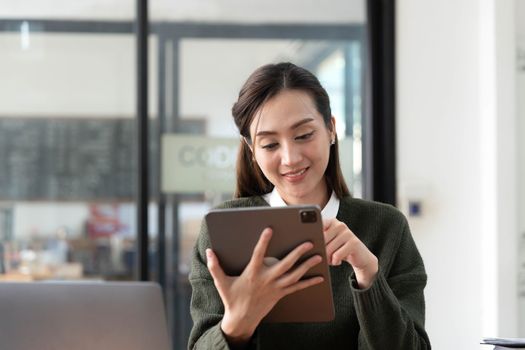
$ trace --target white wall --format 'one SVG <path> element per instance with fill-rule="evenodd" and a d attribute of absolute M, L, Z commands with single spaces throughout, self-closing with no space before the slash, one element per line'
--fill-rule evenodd
<path fill-rule="evenodd" d="M 525 98 L 522 97 L 525 96 L 525 1 L 521 0 L 516 2 L 516 13 L 517 41 L 519 53 L 518 65 L 520 70 L 517 77 L 516 96 L 518 96 L 517 106 L 518 110 L 518 125 L 519 141 L 518 154 L 519 162 L 518 160 L 519 212 L 519 229 L 521 241 L 519 245 L 520 247 L 519 255 L 520 269 L 519 289 L 520 293 L 520 316 L 519 331 L 521 336 L 525 336 L 525 214 L 525 184 Z"/>
<path fill-rule="evenodd" d="M 482 194 L 482 229 L 484 241 L 480 257 L 482 272 L 481 276 L 484 300 L 483 331 L 485 335 L 514 336 L 518 335 L 518 245 L 519 239 L 518 224 L 517 163 L 518 137 L 516 108 L 518 95 L 516 95 L 516 38 L 515 15 L 515 0 L 484 0 L 481 7 L 479 48 L 480 62 L 480 85 L 481 145 L 480 172 L 482 180 L 481 188 Z M 486 278 L 487 269 L 495 267 L 493 275 Z M 487 152 L 487 147 L 491 147 L 491 152 Z M 492 256 L 492 261 L 486 258 Z"/>
<path fill-rule="evenodd" d="M 480 349 L 479 343 L 484 336 L 517 336 L 516 245 L 517 239 L 515 185 L 515 138 L 512 133 L 515 122 L 515 104 L 512 65 L 514 42 L 513 1 L 489 0 L 439 1 L 397 0 L 397 80 L 398 180 L 400 189 L 415 187 L 424 188 L 424 215 L 416 220 L 410 220 L 413 233 L 426 263 L 429 280 L 426 292 L 427 310 L 427 328 L 435 349 Z M 500 252 L 511 247 L 505 256 Z M 505 283 L 505 287 L 498 287 L 498 283 Z"/>

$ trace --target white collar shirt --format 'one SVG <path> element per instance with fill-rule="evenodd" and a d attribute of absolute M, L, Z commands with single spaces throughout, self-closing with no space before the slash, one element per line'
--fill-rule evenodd
<path fill-rule="evenodd" d="M 336 218 L 337 214 L 339 210 L 340 201 L 333 190 L 331 196 L 325 207 L 321 209 L 321 214 L 324 220 L 329 219 Z M 287 206 L 286 202 L 282 198 L 275 187 L 272 191 L 262 196 L 265 201 L 272 207 L 278 207 Z"/>

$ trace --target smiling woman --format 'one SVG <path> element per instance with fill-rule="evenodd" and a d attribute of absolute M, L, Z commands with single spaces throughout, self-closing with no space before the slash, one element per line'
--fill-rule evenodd
<path fill-rule="evenodd" d="M 325 181 L 321 181 L 328 163 L 331 140 L 335 140 L 334 118 L 327 128 L 321 116 L 316 110 L 312 99 L 306 92 L 293 90 L 285 90 L 266 103 L 252 123 L 251 134 L 254 141 L 253 145 L 249 145 L 257 164 L 267 179 L 276 186 L 279 193 L 288 204 L 295 204 L 303 202 L 318 203 L 322 208 L 328 200 L 329 194 Z"/>
<path fill-rule="evenodd" d="M 236 199 L 224 203 L 218 208 L 236 208 L 262 206 L 285 206 L 291 204 L 314 204 L 322 208 L 323 230 L 326 253 L 325 264 L 329 264 L 336 316 L 333 321 L 321 323 L 263 323 L 263 319 L 283 297 L 322 282 L 322 277 L 304 277 L 310 269 L 324 260 L 318 254 L 301 261 L 301 257 L 314 247 L 308 242 L 302 243 L 273 265 L 264 264 L 265 257 L 273 232 L 271 228 L 264 229 L 246 267 L 239 276 L 226 276 L 219 260 L 210 247 L 207 226 L 203 224 L 193 255 L 190 279 L 193 291 L 191 309 L 194 325 L 190 338 L 189 349 L 225 349 L 238 346 L 261 349 L 391 349 L 395 350 L 430 349 L 430 343 L 424 328 L 424 303 L 423 290 L 426 284 L 426 275 L 422 260 L 412 238 L 405 217 L 392 206 L 356 199 L 350 196 L 339 165 L 337 135 L 328 95 L 315 76 L 306 70 L 289 62 L 262 66 L 252 74 L 242 88 L 232 110 L 234 119 L 243 140 L 240 144 L 237 163 L 237 184 Z"/>
<path fill-rule="evenodd" d="M 350 194 L 340 170 L 335 120 L 331 111 L 329 97 L 314 75 L 291 64 L 264 66 L 252 74 L 242 89 L 232 111 L 235 122 L 245 142 L 240 144 L 237 166 L 237 180 L 236 197 L 266 194 L 275 187 L 289 204 L 301 203 L 300 197 L 310 203 L 315 203 L 323 207 L 327 202 L 332 189 L 340 197 Z M 320 181 L 324 176 L 326 170 L 326 181 Z"/>

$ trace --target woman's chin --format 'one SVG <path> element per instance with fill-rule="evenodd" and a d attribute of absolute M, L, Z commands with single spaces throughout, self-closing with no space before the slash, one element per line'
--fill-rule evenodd
<path fill-rule="evenodd" d="M 282 195 L 283 199 L 289 204 L 311 204 L 312 200 L 310 200 L 311 196 L 311 191 L 303 190 L 299 190 L 301 191 L 294 190 L 296 191 L 286 191 Z"/>

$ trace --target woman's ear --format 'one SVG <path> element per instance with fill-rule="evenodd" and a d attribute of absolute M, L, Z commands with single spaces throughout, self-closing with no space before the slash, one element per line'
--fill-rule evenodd
<path fill-rule="evenodd" d="M 332 116 L 331 119 L 331 127 L 330 131 L 331 137 L 332 140 L 336 140 L 334 139 L 338 136 L 336 136 L 336 120 L 334 116 Z"/>

